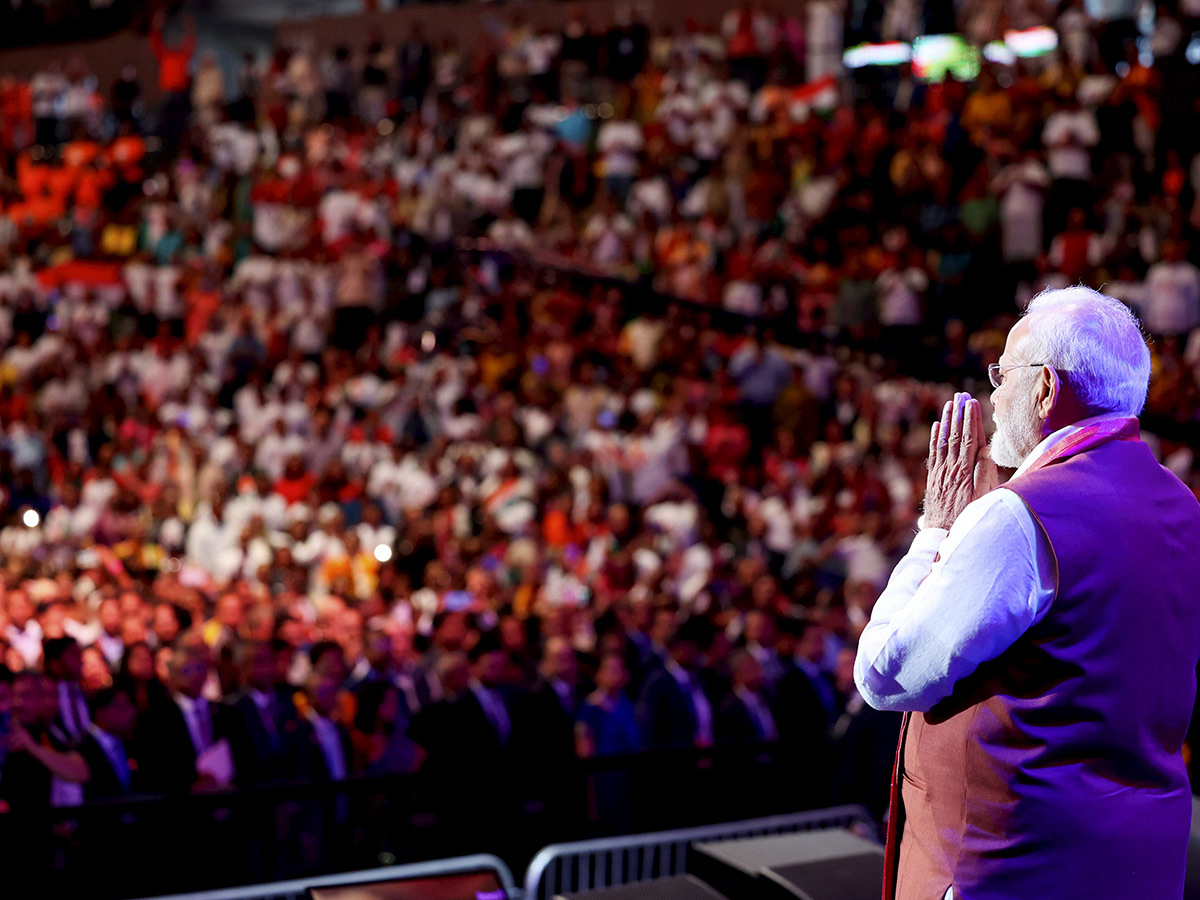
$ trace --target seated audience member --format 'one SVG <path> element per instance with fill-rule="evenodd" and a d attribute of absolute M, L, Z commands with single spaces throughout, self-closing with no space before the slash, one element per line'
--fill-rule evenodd
<path fill-rule="evenodd" d="M 90 775 L 84 789 L 86 801 L 130 795 L 138 788 L 134 778 L 138 766 L 130 760 L 129 743 L 134 733 L 137 720 L 137 710 L 124 689 L 117 687 L 107 687 L 91 697 L 91 722 L 88 733 L 80 744 L 80 752 L 87 763 Z"/>

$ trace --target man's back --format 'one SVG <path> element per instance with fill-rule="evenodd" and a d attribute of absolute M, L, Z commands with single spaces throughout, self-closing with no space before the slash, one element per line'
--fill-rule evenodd
<path fill-rule="evenodd" d="M 1195 693 L 1195 665 L 1200 652 L 1200 604 L 1197 599 L 1200 506 L 1185 487 L 1156 463 L 1147 446 L 1136 440 L 1116 440 L 1013 479 L 1007 487 L 1022 497 L 1050 542 L 1058 570 L 1058 590 L 1046 615 L 1006 651 L 957 684 L 952 695 L 911 721 L 904 745 L 904 828 L 897 896 L 940 896 L 949 884 L 964 898 L 1179 896 L 1190 815 L 1188 784 L 1180 752 Z"/>

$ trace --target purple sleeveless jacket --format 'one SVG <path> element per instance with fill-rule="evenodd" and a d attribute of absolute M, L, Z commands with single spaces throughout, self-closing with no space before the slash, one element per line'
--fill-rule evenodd
<path fill-rule="evenodd" d="M 951 884 L 957 900 L 1160 900 L 1181 897 L 1191 810 L 1189 784 L 1181 752 L 1196 693 L 1195 671 L 1200 653 L 1200 505 L 1187 488 L 1155 461 L 1149 447 L 1137 440 L 1112 440 L 1026 473 L 1006 485 L 1024 500 L 1054 549 L 1058 589 L 1046 616 L 1002 654 L 956 685 L 954 693 L 925 714 L 911 715 L 901 751 L 901 835 L 894 896 L 900 900 L 939 900 Z"/>

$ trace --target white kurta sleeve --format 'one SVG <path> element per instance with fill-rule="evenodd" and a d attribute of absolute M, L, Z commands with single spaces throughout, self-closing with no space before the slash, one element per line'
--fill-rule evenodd
<path fill-rule="evenodd" d="M 1051 548 L 1024 503 L 1013 491 L 997 489 L 966 507 L 949 532 L 939 529 L 923 529 L 894 571 L 862 635 L 855 664 L 855 682 L 864 699 L 876 709 L 925 711 L 950 694 L 956 682 L 974 671 L 982 663 L 999 655 L 1044 615 L 1055 593 L 1055 578 Z"/>

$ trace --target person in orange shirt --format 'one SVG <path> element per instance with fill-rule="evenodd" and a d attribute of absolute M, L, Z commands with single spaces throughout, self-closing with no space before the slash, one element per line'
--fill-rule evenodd
<path fill-rule="evenodd" d="M 191 81 L 189 69 L 196 42 L 195 21 L 191 16 L 185 18 L 186 31 L 182 40 L 178 45 L 168 46 L 163 40 L 162 30 L 166 17 L 161 11 L 155 15 L 149 39 L 150 46 L 156 58 L 159 68 L 159 88 L 165 94 L 187 94 Z"/>
<path fill-rule="evenodd" d="M 161 12 L 155 16 L 149 39 L 151 48 L 158 62 L 159 72 L 159 86 L 164 98 L 159 113 L 159 135 L 168 151 L 177 147 L 188 127 L 191 110 L 190 85 L 190 64 L 195 48 L 195 21 L 190 17 L 185 18 L 186 29 L 182 41 L 176 45 L 167 46 L 162 37 L 162 28 L 166 16 Z"/>

